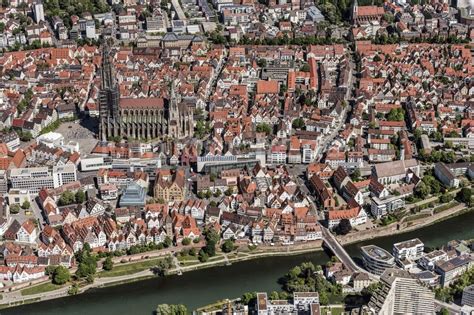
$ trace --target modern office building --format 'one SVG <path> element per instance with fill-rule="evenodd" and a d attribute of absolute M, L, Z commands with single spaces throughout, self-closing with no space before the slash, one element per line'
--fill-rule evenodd
<path fill-rule="evenodd" d="M 461 305 L 466 305 L 472 307 L 474 307 L 474 284 L 464 288 L 462 298 Z"/>
<path fill-rule="evenodd" d="M 373 245 L 368 245 L 361 247 L 363 262 L 364 266 L 368 271 L 377 275 L 381 275 L 386 269 L 395 267 L 395 259 L 390 253 L 383 249 L 377 246 Z"/>
<path fill-rule="evenodd" d="M 435 314 L 434 294 L 431 290 L 424 286 L 407 271 L 389 268 L 381 276 L 380 280 L 382 287 L 375 291 L 369 303 L 369 307 L 371 311 L 378 315 L 409 314 Z"/>
<path fill-rule="evenodd" d="M 408 260 L 413 261 L 421 257 L 423 253 L 424 249 L 424 244 L 417 238 L 409 240 L 403 242 L 395 243 L 393 246 L 392 254 L 397 261 L 401 261 Z"/>
<path fill-rule="evenodd" d="M 468 254 L 464 254 L 453 258 L 449 260 L 437 262 L 435 265 L 435 272 L 441 276 L 441 280 L 440 283 L 442 287 L 446 287 L 456 278 L 460 275 L 465 272 L 469 269 L 474 266 L 474 260 Z"/>
<path fill-rule="evenodd" d="M 12 189 L 21 189 L 26 190 L 31 194 L 37 194 L 41 188 L 46 188 L 50 189 L 53 188 L 57 188 L 63 185 L 77 180 L 76 169 L 75 165 L 71 164 L 66 164 L 68 165 L 56 166 L 52 168 L 45 167 L 27 168 L 19 168 L 10 170 L 9 177 Z"/>

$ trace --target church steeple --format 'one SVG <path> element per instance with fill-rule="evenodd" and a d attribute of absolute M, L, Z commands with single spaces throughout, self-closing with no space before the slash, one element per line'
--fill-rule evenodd
<path fill-rule="evenodd" d="M 110 61 L 110 51 L 108 45 L 104 45 L 102 52 L 102 59 L 101 70 L 102 85 L 101 89 L 106 89 L 113 88 L 115 84 L 114 83 L 112 69 L 112 65 Z"/>
<path fill-rule="evenodd" d="M 356 0 L 354 0 L 352 14 L 352 20 L 355 21 L 358 15 L 358 1 Z"/>

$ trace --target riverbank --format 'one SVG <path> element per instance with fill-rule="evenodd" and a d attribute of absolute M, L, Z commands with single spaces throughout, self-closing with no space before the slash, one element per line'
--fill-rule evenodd
<path fill-rule="evenodd" d="M 170 275 L 166 277 L 153 277 L 140 281 L 131 282 L 121 285 L 113 285 L 98 289 L 92 289 L 78 295 L 5 309 L 1 311 L 2 315 L 82 315 L 87 313 L 105 315 L 128 314 L 150 314 L 155 309 L 157 304 L 185 304 L 189 311 L 205 305 L 229 298 L 241 297 L 244 292 L 268 292 L 281 290 L 281 286 L 277 280 L 291 268 L 304 262 L 311 262 L 316 265 L 324 265 L 330 260 L 330 256 L 324 251 L 316 250 L 304 254 L 262 258 L 244 261 L 221 267 L 207 268 L 194 272 L 186 272 L 181 275 Z M 474 239 L 474 230 L 471 225 L 474 220 L 474 210 L 442 221 L 436 224 L 413 231 L 397 235 L 391 235 L 377 239 L 345 246 L 347 252 L 356 259 L 360 259 L 360 247 L 369 244 L 373 244 L 390 251 L 394 243 L 417 237 L 424 242 L 426 247 L 435 248 L 445 245 L 449 240 L 458 239 Z"/>
<path fill-rule="evenodd" d="M 454 207 L 438 213 L 433 213 L 432 215 L 407 222 L 402 223 L 396 222 L 384 227 L 378 227 L 370 230 L 353 232 L 343 236 L 337 236 L 336 238 L 341 245 L 345 246 L 356 243 L 393 235 L 401 234 L 414 231 L 443 221 L 448 219 L 474 210 L 474 208 L 467 208 L 463 202 Z"/>
<path fill-rule="evenodd" d="M 237 257 L 229 257 L 222 253 L 218 259 L 203 263 L 199 263 L 187 266 L 176 266 L 167 272 L 168 276 L 215 267 L 222 266 L 270 257 L 293 256 L 310 253 L 322 250 L 322 241 L 303 243 L 284 247 L 280 246 L 259 246 L 256 250 L 245 252 L 237 252 Z M 474 209 L 472 208 L 467 209 L 462 203 L 454 207 L 433 215 L 428 218 L 423 218 L 418 220 L 410 221 L 410 225 L 403 229 L 396 229 L 396 224 L 367 231 L 368 233 L 361 231 L 354 235 L 352 233 L 338 238 L 342 245 L 346 245 L 409 232 L 417 230 L 465 213 Z M 0 308 L 10 307 L 24 304 L 50 300 L 70 296 L 66 293 L 69 287 L 65 287 L 58 290 L 41 293 L 35 295 L 21 296 L 20 291 L 5 293 L 1 301 Z M 89 290 L 94 289 L 115 286 L 157 277 L 150 269 L 139 272 L 116 277 L 97 277 L 94 283 L 80 288 L 79 294 L 85 293 Z M 124 265 L 134 264 L 133 262 Z M 155 255 L 149 255 L 155 258 Z"/>
<path fill-rule="evenodd" d="M 260 258 L 284 256 L 293 256 L 322 250 L 322 241 L 316 241 L 284 247 L 262 247 L 253 251 L 245 252 L 239 252 L 237 257 L 228 258 L 224 253 L 219 259 L 189 266 L 176 266 L 166 272 L 166 276 L 181 274 L 185 272 L 195 271 L 203 269 L 227 265 L 231 264 Z M 0 309 L 21 305 L 61 298 L 69 296 L 68 291 L 71 286 L 64 286 L 57 290 L 22 296 L 20 290 L 6 293 L 3 294 L 3 299 L 1 300 Z M 151 269 L 141 271 L 114 277 L 101 277 L 100 272 L 93 283 L 79 288 L 78 294 L 84 293 L 91 289 L 101 288 L 124 284 L 149 279 L 154 277 L 159 278 Z M 143 263 L 141 262 L 123 264 L 117 266 L 133 265 Z M 50 282 L 49 281 L 37 284 L 40 285 Z"/>

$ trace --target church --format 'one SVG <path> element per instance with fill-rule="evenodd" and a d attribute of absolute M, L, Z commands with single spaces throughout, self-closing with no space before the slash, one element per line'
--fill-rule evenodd
<path fill-rule="evenodd" d="M 357 24 L 360 25 L 365 24 L 376 21 L 380 22 L 385 12 L 384 8 L 372 5 L 368 6 L 359 6 L 357 0 L 355 0 L 353 5 L 352 16 L 352 20 L 353 24 Z"/>
<path fill-rule="evenodd" d="M 167 137 L 179 139 L 193 136 L 194 129 L 193 110 L 188 104 L 182 101 L 181 96 L 175 94 L 175 82 L 170 83 L 170 89 L 169 98 L 152 97 L 148 98 L 120 98 L 119 88 L 113 76 L 113 68 L 110 59 L 108 49 L 104 47 L 100 72 L 102 81 L 98 99 L 100 123 L 99 126 L 99 135 L 101 140 L 105 141 L 109 139 L 121 137 L 129 139 L 141 139 L 146 140 L 163 137 Z"/>

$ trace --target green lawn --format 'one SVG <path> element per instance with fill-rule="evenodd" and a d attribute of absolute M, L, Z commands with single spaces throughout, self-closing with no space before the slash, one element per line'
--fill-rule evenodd
<path fill-rule="evenodd" d="M 434 211 L 435 214 L 439 213 L 454 207 L 460 204 L 456 201 L 452 201 L 447 204 L 442 205 L 435 208 Z"/>
<path fill-rule="evenodd" d="M 148 260 L 135 263 L 123 264 L 114 265 L 113 269 L 109 271 L 102 271 L 98 273 L 98 277 L 115 277 L 120 276 L 137 273 L 150 268 L 156 266 L 161 259 L 151 259 L 153 260 Z"/>
<path fill-rule="evenodd" d="M 407 216 L 404 222 L 409 222 L 423 218 L 429 217 L 432 216 L 428 213 L 421 213 L 413 215 L 412 215 L 408 217 Z"/>
<path fill-rule="evenodd" d="M 196 260 L 198 261 L 186 261 L 180 262 L 181 267 L 189 266 L 198 265 L 200 264 L 200 261 Z"/>
<path fill-rule="evenodd" d="M 196 260 L 199 258 L 196 256 L 187 255 L 185 256 L 178 256 L 178 259 L 181 264 L 181 262 L 192 261 Z"/>
<path fill-rule="evenodd" d="M 54 291 L 64 286 L 62 285 L 57 285 L 50 282 L 46 283 L 44 283 L 39 285 L 26 288 L 22 290 L 21 291 L 21 295 L 25 296 L 26 295 L 31 295 L 45 292 Z"/>
<path fill-rule="evenodd" d="M 215 261 L 222 260 L 224 257 L 221 255 L 215 255 L 217 256 L 210 257 L 208 261 Z"/>
<path fill-rule="evenodd" d="M 338 307 L 334 307 L 336 308 L 331 308 L 331 314 L 334 315 L 339 315 L 343 313 L 343 309 Z"/>

